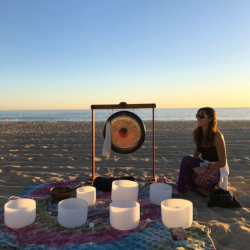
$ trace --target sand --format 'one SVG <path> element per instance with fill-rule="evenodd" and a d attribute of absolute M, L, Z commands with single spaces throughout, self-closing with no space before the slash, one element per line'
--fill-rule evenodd
<path fill-rule="evenodd" d="M 8 197 L 20 195 L 26 186 L 36 183 L 66 180 L 74 180 L 87 181 L 91 175 L 92 167 L 92 148 L 91 143 L 92 137 L 91 122 L 58 122 L 54 123 L 44 122 L 1 122 L 0 127 L 0 207 L 2 209 Z M 250 239 L 250 121 L 218 121 L 218 127 L 224 135 L 227 147 L 228 161 L 230 169 L 229 184 L 229 189 L 240 202 L 244 208 L 221 208 L 217 207 L 211 208 L 207 207 L 208 198 L 201 197 L 191 192 L 184 193 L 183 197 L 192 201 L 198 212 L 199 220 L 204 222 L 211 231 L 211 236 L 217 250 L 247 249 Z M 156 174 L 159 178 L 177 182 L 180 162 L 183 156 L 194 154 L 194 144 L 192 140 L 192 131 L 197 122 L 156 122 L 155 142 L 156 150 Z M 145 122 L 147 130 L 145 141 L 140 149 L 130 155 L 119 154 L 112 151 L 109 160 L 101 155 L 103 140 L 102 132 L 104 123 L 96 122 L 96 174 L 105 177 L 118 177 L 131 175 L 135 177 L 137 181 L 150 181 L 152 177 L 152 122 Z"/>

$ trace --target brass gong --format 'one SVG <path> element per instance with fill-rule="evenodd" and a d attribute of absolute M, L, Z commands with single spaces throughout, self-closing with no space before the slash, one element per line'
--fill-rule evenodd
<path fill-rule="evenodd" d="M 115 113 L 109 117 L 110 118 L 106 121 L 111 123 L 111 149 L 117 153 L 126 154 L 131 153 L 139 149 L 144 142 L 146 130 L 144 125 L 141 119 L 135 114 L 131 112 L 127 111 L 121 111 Z M 106 124 L 103 131 L 104 138 L 105 138 Z"/>

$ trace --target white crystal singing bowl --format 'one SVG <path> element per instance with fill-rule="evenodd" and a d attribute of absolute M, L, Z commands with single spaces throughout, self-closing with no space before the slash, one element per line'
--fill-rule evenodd
<path fill-rule="evenodd" d="M 150 201 L 154 204 L 158 206 L 161 206 L 161 202 L 164 200 L 169 199 L 171 199 L 172 195 L 172 186 L 169 185 L 164 183 L 154 183 L 150 185 Z"/>
<path fill-rule="evenodd" d="M 187 200 L 183 199 L 168 199 L 161 202 L 161 210 L 162 220 L 165 226 L 169 228 L 176 227 L 181 227 L 186 228 L 190 227 L 193 221 L 193 203 Z"/>
<path fill-rule="evenodd" d="M 13 200 L 6 203 L 4 207 L 4 218 L 5 224 L 9 227 L 14 229 L 18 229 L 31 224 L 35 221 L 36 215 L 36 202 L 31 199 L 23 198 L 21 199 Z"/>
<path fill-rule="evenodd" d="M 85 187 L 81 187 L 76 190 L 78 200 L 79 199 L 83 199 L 87 201 L 88 205 L 91 205 L 95 203 L 96 201 L 96 188 L 92 186 L 83 186 Z"/>
<path fill-rule="evenodd" d="M 137 202 L 129 200 L 122 200 L 118 201 L 115 201 L 111 203 L 110 204 L 110 223 L 112 227 L 118 230 L 129 230 L 133 229 L 138 226 L 140 219 L 140 204 Z"/>
<path fill-rule="evenodd" d="M 63 200 L 58 203 L 58 221 L 61 226 L 68 228 L 73 228 L 82 226 L 87 220 L 88 208 L 88 202 L 82 199 L 72 198 L 68 198 L 70 199 Z"/>
<path fill-rule="evenodd" d="M 128 200 L 137 201 L 138 197 L 139 185 L 137 182 L 128 180 L 117 180 L 112 182 L 111 200 L 113 201 L 124 200 Z"/>

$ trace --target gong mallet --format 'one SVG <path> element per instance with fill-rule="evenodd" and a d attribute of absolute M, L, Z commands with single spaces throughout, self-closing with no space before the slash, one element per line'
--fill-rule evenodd
<path fill-rule="evenodd" d="M 95 226 L 101 222 L 102 222 L 103 219 L 101 218 L 99 219 L 98 219 L 90 223 L 89 222 L 89 226 L 90 228 L 94 228 Z"/>
<path fill-rule="evenodd" d="M 140 232 L 142 232 L 147 226 L 151 221 L 152 220 L 148 218 L 145 223 L 140 229 Z"/>

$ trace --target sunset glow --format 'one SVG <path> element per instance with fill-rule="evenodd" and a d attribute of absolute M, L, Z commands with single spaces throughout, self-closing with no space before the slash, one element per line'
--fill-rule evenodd
<path fill-rule="evenodd" d="M 0 50 L 0 79 L 1 87 L 0 110 L 28 110 L 89 109 L 92 104 L 117 104 L 123 101 L 130 103 L 156 103 L 157 108 L 197 108 L 202 106 L 223 107 L 250 107 L 250 73 L 250 35 L 249 31 L 250 21 L 250 2 L 241 0 L 237 1 L 197 1 L 117 1 L 113 0 L 103 1 L 47 1 L 0 1 L 0 25 L 1 29 Z"/>

